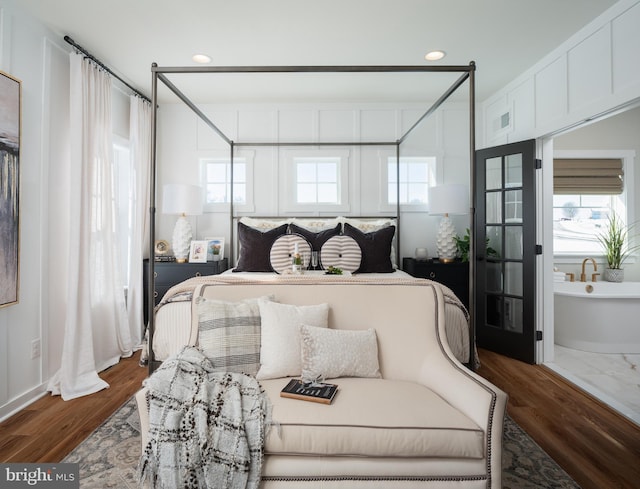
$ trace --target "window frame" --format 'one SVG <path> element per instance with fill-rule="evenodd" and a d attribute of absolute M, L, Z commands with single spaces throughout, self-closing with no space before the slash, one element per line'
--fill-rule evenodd
<path fill-rule="evenodd" d="M 281 193 L 281 203 L 285 212 L 314 212 L 341 213 L 350 211 L 349 192 L 349 175 L 351 151 L 347 149 L 331 148 L 333 149 L 323 149 L 303 150 L 297 149 L 283 150 L 281 154 L 281 160 L 283 167 L 285 191 Z M 297 202 L 297 166 L 298 160 L 303 158 L 308 159 L 337 159 L 337 175 L 338 179 L 337 186 L 338 203 L 320 203 L 316 202 L 304 203 Z"/>
<path fill-rule="evenodd" d="M 395 163 L 397 156 L 395 151 L 379 151 L 378 157 L 379 161 L 380 187 L 380 203 L 379 210 L 382 212 L 395 211 L 398 204 L 389 202 L 389 191 L 388 166 L 392 159 Z M 434 159 L 430 170 L 433 176 L 433 181 L 427 183 L 427 188 L 437 185 L 440 179 L 441 171 L 441 163 L 442 159 L 440 155 L 434 152 L 430 154 L 401 154 L 399 158 L 402 165 L 404 159 L 406 163 L 409 160 L 430 159 Z M 404 212 L 428 212 L 429 208 L 428 202 L 429 192 L 427 189 L 427 202 L 418 204 L 410 203 L 400 203 L 400 209 Z"/>
<path fill-rule="evenodd" d="M 621 194 L 602 194 L 605 195 L 610 195 L 619 202 L 614 202 L 613 209 L 623 220 L 626 224 L 635 222 L 635 201 L 633 191 L 629 192 L 629 188 L 633 186 L 634 180 L 634 170 L 636 154 L 634 150 L 554 150 L 553 157 L 555 158 L 578 159 L 582 158 L 586 159 L 593 158 L 618 158 L 622 160 L 624 179 L 623 190 Z M 586 250 L 570 252 L 556 252 L 554 244 L 553 258 L 555 263 L 580 263 L 585 256 L 591 256 L 600 260 L 605 260 L 605 252 L 595 253 Z M 629 256 L 626 261 L 631 263 L 635 262 L 637 253 Z M 555 195 L 552 191 L 552 201 L 551 208 L 553 220 L 553 212 L 555 208 L 553 204 L 553 198 Z M 555 242 L 555 232 L 552 236 L 552 242 Z"/>
<path fill-rule="evenodd" d="M 229 152 L 217 151 L 219 152 L 209 152 L 198 157 L 198 162 L 200 170 L 200 184 L 203 188 L 203 213 L 228 213 L 231 206 L 229 202 L 212 202 L 210 203 L 206 201 L 207 174 L 207 165 L 209 162 L 230 164 L 230 156 Z M 234 211 L 241 212 L 254 212 L 254 169 L 255 151 L 247 150 L 242 150 L 234 152 L 234 162 L 241 162 L 245 164 L 245 173 L 246 199 L 245 204 L 233 203 Z M 229 181 L 224 183 L 228 185 Z"/>

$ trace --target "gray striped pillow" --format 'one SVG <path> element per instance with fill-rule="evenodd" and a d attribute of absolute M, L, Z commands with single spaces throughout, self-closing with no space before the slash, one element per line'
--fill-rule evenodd
<path fill-rule="evenodd" d="M 359 245 L 354 239 L 348 236 L 341 235 L 332 237 L 323 244 L 320 253 L 320 257 L 323 268 L 327 269 L 330 266 L 337 267 L 348 272 L 355 272 L 360 266 L 362 257 L 362 253 Z"/>
<path fill-rule="evenodd" d="M 255 376 L 260 366 L 261 321 L 259 305 L 259 300 L 270 300 L 269 295 L 262 298 L 248 299 L 238 302 L 228 302 L 197 297 L 195 300 L 198 317 L 198 346 L 212 363 L 215 371 L 244 373 Z"/>
<path fill-rule="evenodd" d="M 271 247 L 270 256 L 270 260 L 271 266 L 275 272 L 280 274 L 292 269 L 292 263 L 296 242 L 298 245 L 298 250 L 303 258 L 303 265 L 308 264 L 311 254 L 311 246 L 307 240 L 302 236 L 297 234 L 287 234 L 279 237 L 275 240 Z"/>

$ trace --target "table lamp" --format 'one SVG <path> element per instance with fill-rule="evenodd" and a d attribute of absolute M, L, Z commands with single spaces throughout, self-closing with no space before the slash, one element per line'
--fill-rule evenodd
<path fill-rule="evenodd" d="M 460 184 L 444 184 L 429 188 L 429 213 L 433 215 L 443 215 L 436 237 L 437 254 L 440 261 L 444 263 L 449 263 L 454 261 L 456 256 L 457 250 L 454 238 L 456 234 L 454 225 L 448 215 L 460 215 L 469 213 L 469 192 L 467 186 Z"/>
<path fill-rule="evenodd" d="M 202 214 L 203 206 L 202 189 L 198 186 L 185 184 L 166 184 L 163 188 L 163 205 L 162 210 L 163 214 L 175 214 L 179 215 L 174 228 L 172 239 L 172 246 L 176 262 L 181 263 L 188 261 L 190 246 L 192 238 L 192 229 L 190 224 L 186 217 L 188 215 L 198 215 Z"/>

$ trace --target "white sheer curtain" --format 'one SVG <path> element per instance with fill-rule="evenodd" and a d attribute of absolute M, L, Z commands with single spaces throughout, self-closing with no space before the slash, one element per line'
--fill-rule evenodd
<path fill-rule="evenodd" d="M 142 267 L 143 259 L 149 256 L 149 194 L 151 155 L 151 107 L 150 103 L 133 94 L 130 98 L 130 138 L 129 142 L 132 168 L 132 178 L 130 183 L 131 195 L 130 201 L 132 221 L 131 225 L 132 233 L 130 243 L 130 266 L 127 302 L 128 316 L 132 339 L 134 345 L 141 345 L 144 328 L 143 319 L 143 271 Z"/>
<path fill-rule="evenodd" d="M 83 55 L 72 53 L 70 57 L 70 129 L 69 214 L 69 261 L 66 297 L 65 326 L 61 366 L 49 382 L 48 390 L 66 400 L 97 392 L 109 385 L 98 376 L 98 372 L 118 362 L 121 357 L 131 355 L 133 348 L 124 299 L 124 281 L 119 275 L 115 230 L 115 204 L 113 198 L 111 102 L 111 78 Z"/>

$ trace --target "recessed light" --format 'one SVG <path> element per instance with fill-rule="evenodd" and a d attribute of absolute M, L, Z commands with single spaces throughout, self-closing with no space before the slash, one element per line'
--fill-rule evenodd
<path fill-rule="evenodd" d="M 199 63 L 203 64 L 210 63 L 212 59 L 208 56 L 204 54 L 195 54 L 192 58 L 193 61 Z"/>
<path fill-rule="evenodd" d="M 446 52 L 439 50 L 429 51 L 425 56 L 425 59 L 429 61 L 436 61 L 440 60 L 446 56 Z"/>

